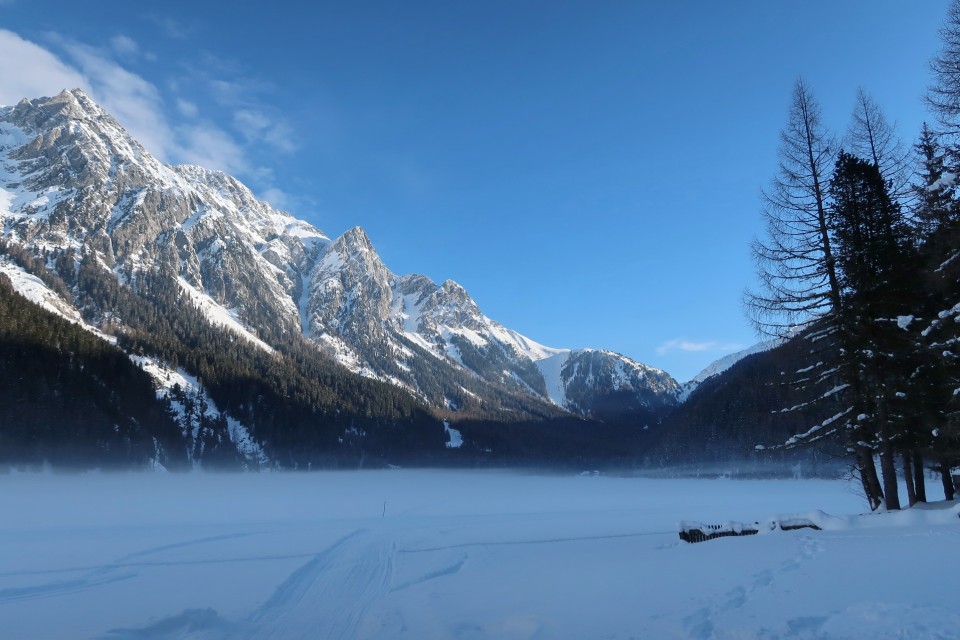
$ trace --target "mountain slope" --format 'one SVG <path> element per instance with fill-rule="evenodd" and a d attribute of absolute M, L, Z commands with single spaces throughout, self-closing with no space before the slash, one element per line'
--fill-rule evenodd
<path fill-rule="evenodd" d="M 158 161 L 82 91 L 74 90 L 0 109 L 0 219 L 5 252 L 32 268 L 16 272 L 14 286 L 27 293 L 33 276 L 52 282 L 39 302 L 138 356 L 149 356 L 155 367 L 204 380 L 196 389 L 223 413 L 221 424 L 242 426 L 255 458 L 304 440 L 276 422 L 281 414 L 307 430 L 311 420 L 340 425 L 308 439 L 320 448 L 342 445 L 351 416 L 384 424 L 409 419 L 434 433 L 425 412 L 450 420 L 476 419 L 506 422 L 552 420 L 571 415 L 644 424 L 659 417 L 676 403 L 679 387 L 669 375 L 609 351 L 557 349 L 540 345 L 487 317 L 463 287 L 450 280 L 438 284 L 421 275 L 395 275 L 383 263 L 365 232 L 357 226 L 332 241 L 316 228 L 257 199 L 244 185 L 226 174 L 194 166 L 168 166 Z M 231 384 L 268 398 L 284 389 L 301 397 L 304 405 L 280 411 L 237 398 Z M 279 458 L 297 465 L 298 455 L 288 448 Z M 347 382 L 351 373 L 371 380 L 374 384 Z M 270 382 L 273 368 L 292 378 Z M 425 442 L 435 437 L 422 435 L 409 441 Z M 312 381 L 294 370 L 314 372 Z"/>
<path fill-rule="evenodd" d="M 0 465 L 51 465 L 82 468 L 87 466 L 122 467 L 183 468 L 187 462 L 175 424 L 168 412 L 168 407 L 155 397 L 149 376 L 135 366 L 122 351 L 65 318 L 54 308 L 47 308 L 16 293 L 9 274 L 16 272 L 8 263 L 0 271 Z M 42 284 L 32 280 L 34 293 L 44 290 Z"/>
<path fill-rule="evenodd" d="M 723 373 L 745 358 L 752 355 L 773 349 L 782 344 L 784 340 L 774 339 L 761 342 L 742 350 L 727 355 L 711 363 L 690 380 L 682 384 L 679 399 L 681 403 L 686 401 L 695 390 L 705 381 Z"/>
<path fill-rule="evenodd" d="M 672 404 L 678 388 L 668 375 L 607 351 L 571 351 L 544 347 L 486 317 L 465 290 L 451 280 L 438 285 L 423 276 L 396 276 L 383 264 L 362 228 L 354 228 L 333 242 L 312 226 L 257 200 L 247 188 L 226 174 L 191 166 L 168 167 L 156 160 L 83 92 L 74 89 L 49 99 L 27 100 L 0 112 L 0 213 L 4 219 L 4 237 L 37 253 L 92 255 L 122 283 L 136 287 L 141 274 L 161 271 L 174 276 L 184 295 L 212 321 L 267 350 L 285 342 L 291 332 L 301 332 L 352 371 L 400 386 L 435 407 L 456 411 L 469 404 L 469 396 L 489 396 L 491 387 L 534 406 L 549 404 L 587 416 L 611 394 L 632 395 L 633 404 L 653 410 Z M 432 380 L 454 378 L 453 370 L 467 382 L 456 387 L 432 384 Z M 550 363 L 536 364 L 564 354 L 571 367 Z M 545 372 L 551 375 L 549 391 Z"/>
<path fill-rule="evenodd" d="M 825 441 L 815 447 L 791 449 L 777 448 L 796 434 L 804 432 L 838 411 L 828 398 L 822 403 L 810 402 L 809 392 L 795 382 L 808 363 L 811 344 L 805 333 L 777 344 L 762 343 L 755 348 L 731 355 L 706 369 L 707 374 L 663 422 L 657 433 L 658 443 L 647 453 L 653 463 L 665 466 L 690 463 L 723 463 L 731 461 L 773 463 L 800 460 L 836 467 L 840 451 L 835 441 Z"/>

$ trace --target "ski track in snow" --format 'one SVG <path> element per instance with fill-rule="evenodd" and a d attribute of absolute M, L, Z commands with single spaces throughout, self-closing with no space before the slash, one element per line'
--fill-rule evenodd
<path fill-rule="evenodd" d="M 49 598 L 90 589 L 111 583 L 136 577 L 136 572 L 131 570 L 138 567 L 159 566 L 172 566 L 185 563 L 176 561 L 156 562 L 135 560 L 154 554 L 197 545 L 214 543 L 225 540 L 244 537 L 249 534 L 225 534 L 158 546 L 126 555 L 111 563 L 93 566 L 64 568 L 33 571 L 15 571 L 0 573 L 0 577 L 73 573 L 82 573 L 80 577 L 67 580 L 62 579 L 28 587 L 19 587 L 0 589 L 0 604 L 21 600 Z"/>
<path fill-rule="evenodd" d="M 332 640 L 357 638 L 369 608 L 387 591 L 392 578 L 396 547 L 388 538 L 374 535 L 367 531 L 359 530 L 346 536 L 299 568 L 277 588 L 272 597 L 249 618 L 252 628 L 244 637 L 254 640 L 264 639 L 327 638 Z M 350 610 L 343 610 L 343 602 L 351 602 Z"/>
<path fill-rule="evenodd" d="M 416 579 L 404 583 L 390 589 L 391 593 L 401 591 L 412 587 L 417 586 L 434 579 L 455 575 L 461 571 L 470 557 L 468 553 L 464 553 L 459 561 L 453 564 L 439 570 L 430 572 L 423 575 Z"/>
<path fill-rule="evenodd" d="M 389 591 L 397 549 L 389 537 L 373 534 L 369 530 L 358 529 L 341 538 L 297 568 L 277 587 L 267 601 L 243 620 L 235 621 L 225 620 L 213 609 L 189 609 L 143 628 L 111 630 L 102 637 L 114 640 L 150 639 L 155 640 L 173 640 L 185 637 L 213 640 L 289 640 L 322 638 L 332 640 L 357 638 L 371 606 Z M 246 560 L 277 559 L 285 556 L 265 556 Z M 242 559 L 227 559 L 223 562 L 234 562 Z"/>

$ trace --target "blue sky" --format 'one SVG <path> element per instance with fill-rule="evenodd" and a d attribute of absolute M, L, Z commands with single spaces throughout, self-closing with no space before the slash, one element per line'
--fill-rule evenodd
<path fill-rule="evenodd" d="M 310 7 L 284 0 L 267 3 L 0 0 L 0 104 L 56 93 L 66 86 L 83 86 L 164 161 L 199 163 L 237 175 L 261 196 L 335 236 L 356 225 L 364 227 L 391 270 L 463 283 L 488 316 L 549 346 L 609 348 L 688 380 L 712 360 L 757 341 L 741 309 L 741 291 L 755 282 L 747 244 L 760 231 L 759 192 L 775 173 L 779 130 L 785 124 L 792 85 L 801 74 L 819 98 L 828 125 L 843 133 L 859 86 L 872 95 L 910 144 L 928 115 L 921 102 L 947 1 L 674 2 L 319 2 Z"/>

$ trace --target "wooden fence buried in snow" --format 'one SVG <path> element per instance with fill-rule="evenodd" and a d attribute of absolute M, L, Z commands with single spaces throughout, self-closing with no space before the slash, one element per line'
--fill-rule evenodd
<path fill-rule="evenodd" d="M 680 540 L 690 543 L 697 543 L 722 537 L 757 535 L 761 530 L 761 525 L 757 522 L 749 524 L 734 522 L 730 522 L 723 524 L 705 524 L 697 522 L 681 522 L 679 533 Z M 767 525 L 770 531 L 788 531 L 806 528 L 817 530 L 822 529 L 812 521 L 804 518 L 786 518 L 782 519 L 771 519 Z"/>

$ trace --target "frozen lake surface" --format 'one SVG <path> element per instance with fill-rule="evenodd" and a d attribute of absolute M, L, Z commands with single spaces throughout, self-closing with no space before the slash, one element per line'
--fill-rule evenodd
<path fill-rule="evenodd" d="M 957 504 L 845 520 L 831 531 L 802 530 L 687 544 L 678 540 L 677 523 L 682 520 L 755 522 L 776 515 L 821 509 L 832 514 L 857 514 L 866 507 L 852 483 L 838 480 L 680 480 L 542 475 L 503 472 L 394 470 L 386 471 L 297 474 L 80 475 L 14 474 L 0 477 L 0 636 L 10 639 L 108 638 L 112 639 L 479 638 L 956 638 L 960 627 L 956 588 L 960 523 Z"/>

